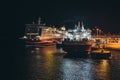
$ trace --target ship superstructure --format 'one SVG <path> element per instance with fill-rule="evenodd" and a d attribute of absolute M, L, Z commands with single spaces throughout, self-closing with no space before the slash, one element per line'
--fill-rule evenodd
<path fill-rule="evenodd" d="M 33 40 L 38 40 L 41 34 L 43 26 L 44 27 L 46 26 L 43 24 L 41 24 L 41 18 L 39 18 L 38 21 L 38 23 L 33 22 L 32 24 L 26 24 L 25 30 L 25 34 L 24 38 L 26 39 Z"/>
<path fill-rule="evenodd" d="M 69 39 L 71 41 L 82 41 L 84 39 L 91 40 L 91 30 L 89 29 L 85 29 L 82 21 L 81 25 L 82 25 L 80 28 L 80 22 L 78 22 L 78 25 L 75 25 L 75 29 L 71 30 L 72 29 L 67 30 L 64 35 L 64 40 Z"/>
<path fill-rule="evenodd" d="M 71 52 L 76 53 L 74 52 L 79 53 L 83 53 L 91 51 L 91 44 L 92 46 L 91 39 L 91 30 L 89 29 L 85 29 L 83 23 L 84 22 L 81 22 L 81 26 L 80 27 L 80 22 L 78 22 L 78 25 L 75 25 L 75 29 L 71 30 L 70 29 L 65 32 L 64 35 L 63 41 L 62 44 L 64 50 L 68 52 Z"/>

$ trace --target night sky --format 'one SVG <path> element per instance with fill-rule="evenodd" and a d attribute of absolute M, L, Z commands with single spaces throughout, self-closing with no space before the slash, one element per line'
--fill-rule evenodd
<path fill-rule="evenodd" d="M 21 36 L 22 35 L 24 34 L 24 30 L 25 24 L 30 23 L 32 23 L 33 19 L 35 21 L 37 21 L 37 18 L 40 17 L 42 18 L 43 23 L 47 23 L 45 24 L 50 25 L 60 26 L 64 25 L 68 27 L 75 27 L 71 25 L 78 22 L 76 21 L 83 21 L 86 28 L 92 28 L 96 26 L 99 26 L 103 31 L 108 32 L 115 33 L 119 33 L 120 31 L 120 15 L 119 2 L 107 1 L 98 0 L 94 1 L 86 0 L 80 0 L 75 2 L 75 0 L 71 1 L 72 0 L 54 0 L 56 1 L 50 0 L 18 0 L 15 7 L 16 23 L 15 21 L 16 25 L 15 29 L 16 34 Z"/>

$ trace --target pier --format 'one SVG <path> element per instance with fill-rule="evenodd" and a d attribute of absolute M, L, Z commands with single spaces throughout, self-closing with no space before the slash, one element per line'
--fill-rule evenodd
<path fill-rule="evenodd" d="M 112 36 L 92 36 L 92 38 L 94 41 L 99 40 L 99 42 L 97 43 L 99 46 L 100 48 L 101 46 L 105 48 L 110 49 L 120 50 L 120 35 L 114 35 Z"/>

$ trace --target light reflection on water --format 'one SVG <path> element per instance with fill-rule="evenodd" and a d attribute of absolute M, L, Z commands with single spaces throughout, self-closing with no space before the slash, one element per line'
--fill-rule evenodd
<path fill-rule="evenodd" d="M 90 62 L 88 58 L 88 60 L 80 59 L 75 60 L 73 59 L 65 59 L 65 60 L 62 65 L 62 70 L 64 74 L 63 75 L 63 79 L 66 80 L 68 79 L 75 80 L 73 79 L 78 80 L 92 80 L 92 77 L 90 77 L 94 74 L 91 73 L 92 66 L 91 61 Z"/>
<path fill-rule="evenodd" d="M 120 79 L 119 75 L 120 73 L 120 56 L 119 52 L 117 52 L 113 51 L 114 57 L 113 55 L 113 59 L 109 60 L 97 60 L 89 58 L 65 58 L 65 57 L 61 55 L 62 56 L 56 56 L 52 54 L 56 49 L 56 47 L 54 46 L 46 46 L 48 47 L 44 47 L 32 49 L 26 49 L 25 55 L 26 54 L 27 54 L 23 62 L 24 67 L 23 65 L 21 68 L 22 72 L 23 70 L 24 75 L 22 76 L 18 76 L 18 80 L 116 80 Z M 19 66 L 21 66 L 20 64 Z"/>

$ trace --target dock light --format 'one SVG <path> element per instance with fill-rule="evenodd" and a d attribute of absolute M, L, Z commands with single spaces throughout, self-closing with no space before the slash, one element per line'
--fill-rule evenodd
<path fill-rule="evenodd" d="M 27 37 L 25 36 L 21 37 L 24 39 L 27 39 Z"/>
<path fill-rule="evenodd" d="M 55 34 L 56 37 L 60 37 L 60 34 Z"/>
<path fill-rule="evenodd" d="M 98 37 L 98 33 L 99 29 L 97 27 L 96 32 L 97 30 L 97 35 Z"/>
<path fill-rule="evenodd" d="M 60 28 L 62 29 L 60 30 L 64 30 L 65 31 L 66 30 L 64 26 Z"/>

